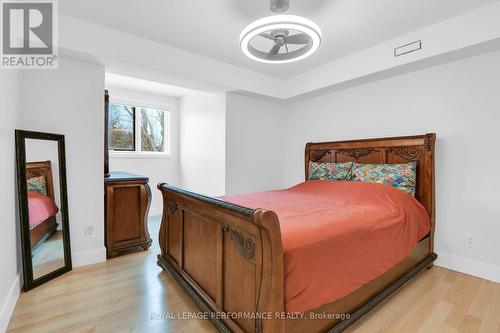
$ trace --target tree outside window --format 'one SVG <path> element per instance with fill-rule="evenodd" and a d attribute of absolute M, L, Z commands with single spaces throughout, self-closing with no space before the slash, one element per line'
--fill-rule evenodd
<path fill-rule="evenodd" d="M 141 151 L 160 152 L 164 151 L 165 128 L 164 130 L 165 120 L 165 115 L 164 111 L 156 109 L 146 108 L 140 108 L 141 116 Z"/>
<path fill-rule="evenodd" d="M 128 106 L 116 104 L 111 104 L 109 109 L 110 127 L 110 149 L 116 150 L 135 151 L 135 108 Z"/>

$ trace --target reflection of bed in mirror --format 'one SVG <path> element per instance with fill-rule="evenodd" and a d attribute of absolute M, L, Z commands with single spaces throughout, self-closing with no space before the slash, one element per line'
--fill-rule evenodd
<path fill-rule="evenodd" d="M 58 224 L 57 225 L 56 215 L 59 211 L 55 201 L 51 162 L 49 161 L 43 161 L 41 162 L 30 162 L 26 163 L 26 177 L 28 185 L 28 201 L 31 249 L 33 250 L 56 232 Z"/>

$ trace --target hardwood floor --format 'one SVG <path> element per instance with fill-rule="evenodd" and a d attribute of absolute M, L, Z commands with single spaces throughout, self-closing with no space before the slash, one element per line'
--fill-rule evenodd
<path fill-rule="evenodd" d="M 21 293 L 7 332 L 197 332 L 216 332 L 211 323 L 205 320 L 189 319 L 166 320 L 157 318 L 169 313 L 180 315 L 199 311 L 194 303 L 168 274 L 156 266 L 156 255 L 159 251 L 157 237 L 153 236 L 153 246 L 149 251 L 130 254 L 112 259 L 106 262 L 75 269 L 71 272 L 27 293 Z M 431 270 L 425 271 L 348 330 L 349 333 L 404 332 L 471 332 L 500 333 L 500 284 L 491 282 L 434 266 Z M 150 225 L 151 235 L 157 235 L 159 221 L 155 218 Z"/>
<path fill-rule="evenodd" d="M 471 332 L 500 333 L 500 284 L 488 281 L 435 266 L 430 270 L 426 270 L 415 279 L 354 325 L 348 331 L 349 333 L 404 332 Z"/>

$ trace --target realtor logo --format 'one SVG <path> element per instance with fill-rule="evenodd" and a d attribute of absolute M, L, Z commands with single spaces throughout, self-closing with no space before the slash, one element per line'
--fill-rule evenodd
<path fill-rule="evenodd" d="M 53 69 L 57 68 L 57 48 L 56 44 L 57 18 L 56 12 L 57 4 L 54 0 L 33 0 L 29 1 L 19 0 L 1 0 L 1 7 L 2 28 L 1 39 L 1 69 L 13 68 L 34 69 Z"/>

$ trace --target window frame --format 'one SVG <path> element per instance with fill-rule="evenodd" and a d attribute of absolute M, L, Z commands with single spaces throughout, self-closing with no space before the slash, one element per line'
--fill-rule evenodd
<path fill-rule="evenodd" d="M 128 106 L 134 108 L 134 150 L 119 150 L 109 149 L 109 154 L 111 158 L 169 158 L 172 156 L 171 151 L 172 127 L 171 129 L 171 105 L 160 105 L 134 100 L 118 99 L 110 98 L 110 104 L 116 104 Z M 141 151 L 141 122 L 139 117 L 142 117 L 140 110 L 141 107 L 146 108 L 158 109 L 164 112 L 164 152 L 146 151 Z"/>

